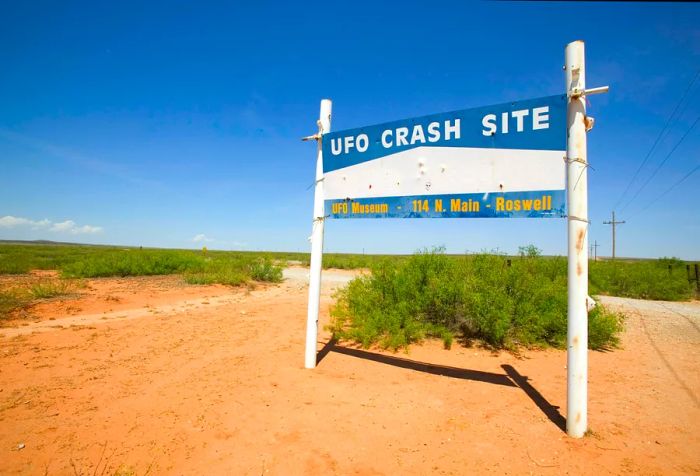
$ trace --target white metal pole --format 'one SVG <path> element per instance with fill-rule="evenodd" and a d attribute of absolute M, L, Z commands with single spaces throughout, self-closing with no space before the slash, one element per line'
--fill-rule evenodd
<path fill-rule="evenodd" d="M 587 430 L 588 335 L 588 320 L 586 299 L 588 294 L 588 231 L 587 162 L 585 87 L 585 50 L 583 41 L 575 41 L 567 45 L 565 51 L 565 65 L 566 87 L 568 99 L 567 118 L 567 184 L 568 220 L 568 314 L 567 337 L 567 416 L 566 420 L 567 434 L 572 437 L 581 438 Z"/>
<path fill-rule="evenodd" d="M 305 367 L 309 369 L 315 368 L 316 362 L 320 292 L 324 230 L 324 212 L 323 167 L 322 142 L 322 135 L 329 132 L 331 127 L 331 120 L 332 102 L 328 99 L 323 99 L 320 106 L 319 133 L 317 140 L 317 158 L 312 231 L 308 305 L 305 350 Z"/>

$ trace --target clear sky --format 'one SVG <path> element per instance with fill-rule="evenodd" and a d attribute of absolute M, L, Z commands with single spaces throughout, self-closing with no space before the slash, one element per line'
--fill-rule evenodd
<path fill-rule="evenodd" d="M 5 2 L 0 11 L 0 239 L 38 239 L 146 246 L 309 251 L 316 144 L 300 142 L 300 137 L 315 133 L 320 98 L 332 98 L 334 131 L 419 115 L 564 93 L 563 58 L 565 43 L 582 38 L 587 44 L 587 86 L 611 85 L 610 94 L 590 97 L 589 112 L 597 121 L 589 136 L 591 240 L 598 240 L 600 255 L 610 254 L 610 227 L 604 224 L 700 66 L 700 5 L 649 3 L 638 4 L 507 2 L 302 2 Z M 618 251 L 620 256 L 700 258 L 699 171 L 646 209 L 647 205 L 700 164 L 700 124 L 695 127 L 629 206 L 625 206 L 700 115 L 700 79 L 618 207 Z M 519 245 L 533 243 L 549 254 L 566 254 L 566 219 L 474 219 L 368 220 L 328 221 L 325 250 L 337 252 L 402 253 L 441 244 L 451 253 L 496 249 L 514 253 Z"/>

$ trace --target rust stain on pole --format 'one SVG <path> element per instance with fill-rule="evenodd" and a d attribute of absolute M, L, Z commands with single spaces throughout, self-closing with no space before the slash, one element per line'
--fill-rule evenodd
<path fill-rule="evenodd" d="M 583 250 L 585 234 L 585 229 L 580 229 L 577 234 L 577 238 L 576 247 L 578 252 L 582 251 Z"/>

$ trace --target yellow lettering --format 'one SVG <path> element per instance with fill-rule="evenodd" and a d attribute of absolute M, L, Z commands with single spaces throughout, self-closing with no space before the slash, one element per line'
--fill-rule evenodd
<path fill-rule="evenodd" d="M 372 204 L 361 204 L 356 202 L 352 202 L 351 211 L 355 214 L 372 214 L 389 213 L 388 204 L 384 203 Z"/>

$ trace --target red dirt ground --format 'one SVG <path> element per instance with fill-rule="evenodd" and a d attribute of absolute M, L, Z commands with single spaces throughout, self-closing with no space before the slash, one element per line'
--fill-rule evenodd
<path fill-rule="evenodd" d="M 698 357 L 700 305 L 659 303 L 607 298 L 609 305 L 626 310 L 629 316 L 622 350 L 590 353 L 589 419 L 591 434 L 580 440 L 569 439 L 562 429 L 566 404 L 566 353 L 561 351 L 525 351 L 521 356 L 456 346 L 448 352 L 436 341 L 412 347 L 409 354 L 359 350 L 348 346 L 328 346 L 328 333 L 320 335 L 321 361 L 315 370 L 302 369 L 307 288 L 297 277 L 277 286 L 261 286 L 252 291 L 215 286 L 187 286 L 175 277 L 90 280 L 80 299 L 47 301 L 31 311 L 39 317 L 23 326 L 0 329 L 0 474 L 249 474 L 508 474 L 684 474 L 700 472 L 700 422 Z M 327 323 L 332 286 L 323 292 L 321 324 Z M 325 276 L 348 277 L 349 272 L 331 272 Z"/>

